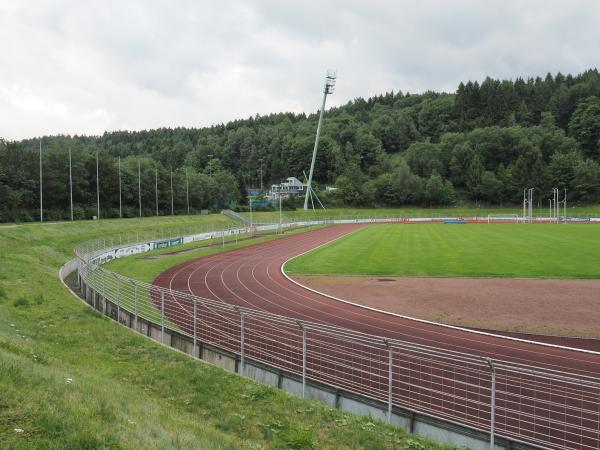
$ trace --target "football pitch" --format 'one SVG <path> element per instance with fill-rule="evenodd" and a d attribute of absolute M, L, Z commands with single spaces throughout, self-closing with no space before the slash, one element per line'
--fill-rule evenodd
<path fill-rule="evenodd" d="M 583 279 L 600 279 L 600 225 L 588 224 L 498 224 L 464 225 L 433 224 L 413 225 L 385 224 L 369 226 L 290 261 L 285 266 L 287 273 L 296 274 L 410 276 L 465 277 L 578 278 Z"/>

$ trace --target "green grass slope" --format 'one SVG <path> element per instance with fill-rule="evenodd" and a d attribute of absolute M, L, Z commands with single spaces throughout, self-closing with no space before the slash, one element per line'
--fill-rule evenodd
<path fill-rule="evenodd" d="M 365 228 L 286 263 L 286 271 L 292 274 L 340 274 L 363 275 L 513 277 L 567 278 L 600 278 L 600 226 L 591 224 L 552 225 L 524 224 L 457 225 L 426 224 L 422 225 L 375 225 Z"/>
<path fill-rule="evenodd" d="M 152 218 L 0 227 L 0 448 L 20 449 L 153 448 L 252 449 L 275 448 L 396 448 L 401 449 L 450 448 L 406 436 L 402 430 L 365 418 L 355 417 L 256 383 L 170 350 L 133 333 L 95 312 L 72 296 L 57 279 L 58 268 L 73 255 L 72 251 L 77 244 L 88 239 L 121 233 L 157 231 L 165 227 L 176 226 L 188 228 L 229 223 L 223 216 Z"/>

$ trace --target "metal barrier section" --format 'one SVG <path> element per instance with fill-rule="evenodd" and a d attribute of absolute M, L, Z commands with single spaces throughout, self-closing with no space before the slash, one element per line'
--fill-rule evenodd
<path fill-rule="evenodd" d="M 247 359 L 298 375 L 304 395 L 308 381 L 321 383 L 386 404 L 389 421 L 394 407 L 404 408 L 489 433 L 492 450 L 496 436 L 541 448 L 562 449 L 600 449 L 600 379 L 517 364 L 362 333 L 321 323 L 301 321 L 259 310 L 238 307 L 141 282 L 106 270 L 101 264 L 114 258 L 158 248 L 166 242 L 185 242 L 208 239 L 207 235 L 198 233 L 187 236 L 140 240 L 126 245 L 122 239 L 97 240 L 83 245 L 77 249 L 78 284 L 83 290 L 88 303 L 95 304 L 99 296 L 117 306 L 116 320 L 121 320 L 121 311 L 126 311 L 135 323 L 130 327 L 137 329 L 140 318 L 154 325 L 162 343 L 166 331 L 186 336 L 194 343 L 193 355 L 199 355 L 198 343 L 207 344 L 239 356 L 239 373 L 245 374 Z M 285 224 L 286 227 L 309 226 L 337 222 L 332 220 Z M 216 231 L 221 236 L 243 233 L 244 228 Z M 370 219 L 344 219 L 339 222 L 359 221 L 375 221 Z M 396 218 L 377 221 L 401 222 Z M 273 224 L 262 227 L 279 227 Z"/>

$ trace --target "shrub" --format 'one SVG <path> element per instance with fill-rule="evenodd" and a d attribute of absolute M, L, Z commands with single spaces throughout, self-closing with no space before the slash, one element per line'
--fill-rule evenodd
<path fill-rule="evenodd" d="M 13 306 L 18 308 L 23 307 L 28 307 L 29 305 L 29 300 L 25 297 L 21 296 L 14 301 Z"/>

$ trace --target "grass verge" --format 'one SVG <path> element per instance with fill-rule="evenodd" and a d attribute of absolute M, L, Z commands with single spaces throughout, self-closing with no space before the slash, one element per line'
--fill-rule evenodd
<path fill-rule="evenodd" d="M 160 346 L 117 325 L 76 300 L 57 279 L 58 268 L 72 256 L 74 247 L 84 240 L 120 233 L 151 232 L 171 226 L 197 227 L 204 224 L 229 223 L 222 216 L 201 217 L 152 218 L 0 227 L 0 448 L 22 449 L 37 448 L 191 448 L 214 449 L 309 448 L 354 448 L 443 449 L 448 447 L 408 436 L 401 430 L 367 418 L 350 416 L 310 401 L 303 400 L 224 371 Z"/>

